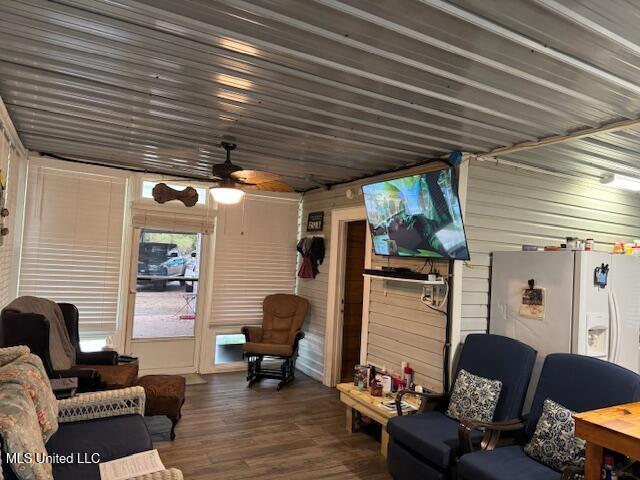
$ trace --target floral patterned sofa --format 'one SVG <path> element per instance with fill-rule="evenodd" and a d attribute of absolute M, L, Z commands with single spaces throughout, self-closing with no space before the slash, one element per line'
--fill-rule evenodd
<path fill-rule="evenodd" d="M 65 400 L 56 400 L 40 358 L 30 353 L 27 347 L 0 348 L 0 434 L 2 466 L 0 479 L 39 480 L 100 480 L 98 463 L 117 459 L 153 448 L 151 438 L 142 417 L 144 412 L 145 396 L 143 387 L 136 387 L 92 393 L 81 394 Z M 182 480 L 182 473 L 174 468 L 139 477 L 134 480 Z"/>

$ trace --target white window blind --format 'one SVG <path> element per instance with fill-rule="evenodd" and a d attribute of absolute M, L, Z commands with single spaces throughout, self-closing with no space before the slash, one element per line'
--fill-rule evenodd
<path fill-rule="evenodd" d="M 287 199 L 249 195 L 245 195 L 244 201 L 236 205 L 219 205 L 217 220 L 211 324 L 248 325 L 262 323 L 262 303 L 265 296 L 275 293 L 294 293 L 295 288 L 298 199 Z"/>
<path fill-rule="evenodd" d="M 150 209 L 134 205 L 132 212 L 132 226 L 135 228 L 143 228 L 169 230 L 179 232 L 188 232 L 209 233 L 213 232 L 215 223 L 215 213 L 207 209 L 197 209 L 185 207 L 184 211 L 173 212 L 170 210 Z"/>
<path fill-rule="evenodd" d="M 92 169 L 90 173 L 74 171 L 75 166 L 56 163 L 56 167 L 36 163 L 30 165 L 27 184 L 26 213 L 18 294 L 44 297 L 55 301 L 75 304 L 79 308 L 81 337 L 85 339 L 98 338 L 113 334 L 117 327 L 118 305 L 125 205 L 126 179 L 112 174 L 106 169 Z"/>

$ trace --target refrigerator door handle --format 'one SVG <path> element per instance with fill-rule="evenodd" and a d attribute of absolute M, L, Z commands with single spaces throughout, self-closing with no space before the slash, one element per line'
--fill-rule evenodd
<path fill-rule="evenodd" d="M 618 314 L 618 306 L 616 297 L 614 292 L 611 290 L 609 294 L 610 310 L 610 333 L 609 331 L 610 339 L 610 350 L 608 358 L 609 361 L 614 363 L 617 361 L 618 357 L 620 338 L 620 322 Z"/>

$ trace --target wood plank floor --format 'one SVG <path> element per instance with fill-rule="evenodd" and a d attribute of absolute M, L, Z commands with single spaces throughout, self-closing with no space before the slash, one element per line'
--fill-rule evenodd
<path fill-rule="evenodd" d="M 265 380 L 248 389 L 242 373 L 226 373 L 205 376 L 207 384 L 187 386 L 186 402 L 183 408 L 183 417 L 176 430 L 177 437 L 174 442 L 165 441 L 155 442 L 165 466 L 181 468 L 187 480 L 248 479 L 280 480 L 287 479 L 346 479 L 389 480 L 385 462 L 379 451 L 380 443 L 366 433 L 347 434 L 345 426 L 345 409 L 335 389 L 328 388 L 300 373 L 296 373 L 296 380 L 278 393 L 275 388 L 277 381 Z"/>

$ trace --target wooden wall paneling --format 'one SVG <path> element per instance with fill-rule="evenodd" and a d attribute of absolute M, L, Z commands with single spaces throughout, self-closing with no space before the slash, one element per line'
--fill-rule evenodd
<path fill-rule="evenodd" d="M 615 241 L 629 241 L 640 236 L 640 200 L 637 194 L 607 187 L 594 182 L 539 173 L 504 165 L 497 166 L 486 162 L 472 161 L 469 167 L 465 222 L 472 260 L 464 265 L 463 272 L 462 319 L 462 338 L 471 332 L 486 332 L 490 300 L 490 275 L 491 253 L 495 251 L 519 250 L 522 244 L 549 245 L 560 245 L 567 236 L 590 237 L 595 239 L 595 250 L 609 250 Z"/>
<path fill-rule="evenodd" d="M 442 390 L 442 361 L 437 362 L 437 358 L 441 359 L 445 338 L 445 316 L 431 311 L 420 302 L 421 287 L 408 287 L 401 285 L 388 285 L 386 291 L 381 280 L 372 280 L 370 291 L 370 314 L 367 346 L 368 352 L 367 361 L 399 372 L 402 361 L 408 361 L 416 371 L 416 380 L 435 390 Z M 324 372 L 323 348 L 325 340 L 324 335 L 327 319 L 326 307 L 328 287 L 327 279 L 329 260 L 328 254 L 316 279 L 298 279 L 297 292 L 311 301 L 311 314 L 304 327 L 309 341 L 301 342 L 298 365 L 302 371 L 317 379 L 322 380 Z M 363 184 L 445 168 L 445 164 L 436 163 L 335 187 L 329 190 L 316 190 L 303 195 L 301 226 L 301 235 L 306 237 L 306 221 L 309 212 L 324 211 L 324 231 L 315 233 L 324 236 L 327 253 L 332 238 L 331 225 L 331 210 L 363 205 L 363 198 L 360 192 Z M 418 270 L 424 266 L 424 261 L 413 259 L 391 259 L 372 255 L 372 267 L 377 268 L 383 265 L 403 266 Z M 442 274 L 447 274 L 448 263 L 436 260 L 436 265 Z M 423 341 L 423 348 L 419 348 L 409 342 L 411 335 Z M 348 199 L 346 193 L 351 188 L 353 197 Z M 410 351 L 412 356 L 404 353 Z"/>

